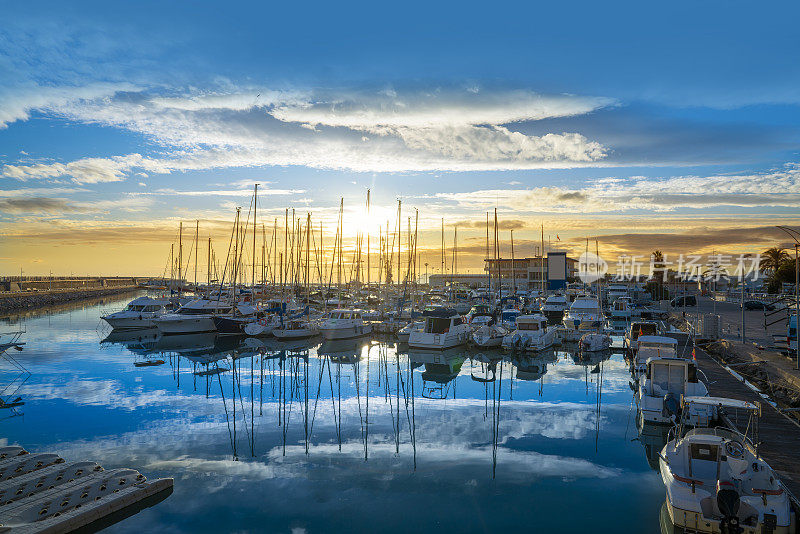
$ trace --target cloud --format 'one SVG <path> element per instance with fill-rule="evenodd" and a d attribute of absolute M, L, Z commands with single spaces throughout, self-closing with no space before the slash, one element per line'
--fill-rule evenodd
<path fill-rule="evenodd" d="M 95 83 L 84 86 L 58 86 L 52 87 L 42 86 L 32 83 L 24 83 L 16 86 L 0 86 L 0 129 L 6 129 L 10 123 L 20 120 L 27 120 L 33 110 L 57 113 L 66 106 L 74 105 L 81 101 L 96 101 L 110 97 L 120 91 L 128 91 L 136 89 L 133 85 L 125 83 Z"/>
<path fill-rule="evenodd" d="M 4 199 L 0 200 L 0 212 L 13 213 L 59 213 L 82 212 L 86 210 L 70 202 L 63 199 L 40 197 L 32 197 L 30 198 L 18 198 Z"/>
<path fill-rule="evenodd" d="M 757 174 L 697 176 L 681 176 L 665 178 L 635 177 L 624 179 L 590 181 L 583 189 L 569 189 L 558 187 L 542 187 L 527 189 L 500 189 L 436 194 L 438 198 L 455 202 L 460 206 L 471 208 L 486 208 L 497 206 L 528 212 L 542 212 L 567 213 L 579 210 L 584 213 L 623 212 L 635 210 L 647 210 L 659 212 L 673 211 L 679 208 L 711 208 L 725 206 L 748 207 L 800 207 L 800 168 L 795 164 L 788 164 L 783 169 Z"/>
<path fill-rule="evenodd" d="M 540 95 L 530 91 L 482 90 L 476 93 L 464 90 L 406 91 L 401 94 L 384 92 L 342 91 L 329 94 L 311 91 L 249 90 L 214 94 L 191 92 L 184 95 L 165 97 L 151 90 L 116 91 L 110 86 L 96 98 L 69 98 L 48 102 L 43 111 L 75 121 L 104 125 L 142 133 L 165 148 L 163 156 L 122 155 L 109 158 L 89 158 L 64 164 L 5 165 L 2 175 L 25 180 L 69 176 L 80 184 L 123 180 L 127 172 L 163 173 L 172 171 L 237 167 L 298 165 L 327 169 L 346 169 L 361 172 L 395 172 L 445 170 L 491 170 L 586 166 L 606 158 L 607 148 L 575 132 L 553 132 L 541 135 L 527 135 L 509 127 L 514 123 L 583 114 L 613 103 L 610 99 L 564 95 Z"/>
<path fill-rule="evenodd" d="M 544 95 L 525 90 L 495 90 L 487 89 L 474 91 L 439 88 L 431 91 L 394 91 L 368 92 L 364 91 L 315 96 L 314 100 L 297 100 L 293 102 L 276 104 L 271 114 L 282 121 L 303 123 L 315 126 L 322 125 L 377 132 L 390 128 L 431 128 L 479 125 L 502 125 L 524 121 L 580 115 L 614 104 L 613 99 L 593 97 L 579 97 L 571 95 Z"/>

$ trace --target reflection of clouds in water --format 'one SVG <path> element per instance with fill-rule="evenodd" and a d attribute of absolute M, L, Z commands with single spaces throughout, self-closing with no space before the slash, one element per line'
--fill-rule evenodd
<path fill-rule="evenodd" d="M 348 486 L 361 485 L 360 481 L 366 478 L 386 482 L 393 479 L 399 468 L 405 474 L 407 459 L 398 458 L 393 444 L 387 443 L 371 444 L 369 451 L 369 460 L 365 464 L 363 443 L 350 442 L 342 444 L 341 452 L 337 444 L 315 445 L 312 454 L 306 456 L 303 445 L 286 446 L 285 454 L 281 446 L 268 451 L 265 463 L 257 461 L 212 460 L 188 456 L 184 456 L 171 460 L 158 460 L 148 463 L 145 468 L 154 470 L 181 473 L 183 477 L 197 475 L 218 475 L 262 480 L 284 478 L 316 480 L 334 479 L 338 482 L 348 481 Z M 509 466 L 503 473 L 504 482 L 521 485 L 536 478 L 550 477 L 574 479 L 581 478 L 607 478 L 620 475 L 620 469 L 601 466 L 582 458 L 547 455 L 536 452 L 500 449 L 498 463 Z M 439 446 L 427 444 L 417 446 L 418 472 L 435 472 L 439 482 L 464 478 L 466 472 L 477 473 L 484 471 L 491 456 L 491 447 Z"/>
<path fill-rule="evenodd" d="M 400 456 L 395 453 L 394 435 L 389 417 L 370 419 L 369 462 L 364 463 L 364 444 L 359 438 L 345 438 L 341 452 L 337 443 L 333 415 L 332 410 L 326 414 L 318 413 L 308 457 L 302 441 L 302 418 L 293 420 L 284 456 L 282 429 L 277 426 L 273 413 L 255 420 L 254 454 L 265 461 L 235 461 L 231 459 L 230 428 L 226 422 L 190 422 L 176 420 L 152 425 L 143 430 L 88 442 L 79 441 L 59 444 L 59 453 L 71 458 L 86 457 L 109 458 L 116 464 L 145 465 L 146 469 L 179 477 L 202 475 L 220 477 L 215 484 L 225 484 L 224 477 L 262 480 L 271 479 L 330 477 L 346 478 L 350 472 L 381 480 L 412 471 L 412 450 L 407 427 L 401 430 Z M 499 468 L 507 481 L 520 484 L 531 478 L 542 477 L 579 478 L 616 476 L 620 470 L 605 467 L 582 458 L 567 457 L 506 448 L 502 446 L 510 437 L 519 438 L 538 434 L 550 438 L 580 440 L 595 428 L 591 410 L 582 405 L 515 402 L 501 424 L 501 440 L 498 456 Z M 418 472 L 435 472 L 438 479 L 451 481 L 463 478 L 466 469 L 482 474 L 491 462 L 491 420 L 483 420 L 483 408 L 471 401 L 461 406 L 431 411 L 431 416 L 417 419 L 417 450 Z M 244 458 L 250 455 L 246 425 L 240 420 L 236 436 L 240 456 Z M 360 419 L 343 415 L 342 426 L 353 435 L 359 435 Z M 441 417 L 454 411 L 455 417 Z M 538 408 L 537 413 L 530 413 L 530 408 Z"/>
<path fill-rule="evenodd" d="M 194 405 L 198 397 L 194 395 L 181 395 L 161 389 L 145 391 L 141 386 L 126 390 L 125 386 L 121 381 L 107 379 L 95 380 L 73 379 L 60 383 L 47 383 L 27 384 L 22 387 L 19 394 L 29 401 L 54 400 L 66 400 L 80 406 L 100 406 L 116 409 L 134 410 L 138 408 L 152 406 L 189 407 Z"/>

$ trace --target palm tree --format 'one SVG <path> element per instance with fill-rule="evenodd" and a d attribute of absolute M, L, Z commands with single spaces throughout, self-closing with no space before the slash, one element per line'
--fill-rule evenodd
<path fill-rule="evenodd" d="M 652 272 L 651 274 L 655 283 L 655 292 L 654 299 L 656 296 L 660 300 L 664 300 L 664 286 L 663 288 L 665 266 L 663 252 L 657 249 L 652 252 L 651 255 Z"/>
<path fill-rule="evenodd" d="M 776 272 L 785 261 L 789 260 L 789 255 L 782 247 L 772 247 L 761 253 L 761 266 L 765 271 Z"/>

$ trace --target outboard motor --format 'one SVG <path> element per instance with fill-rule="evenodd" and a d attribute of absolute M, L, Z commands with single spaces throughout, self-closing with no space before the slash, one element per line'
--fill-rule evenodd
<path fill-rule="evenodd" d="M 675 416 L 675 421 L 678 421 L 680 418 L 680 406 L 678 401 L 673 393 L 669 392 L 670 393 L 665 394 L 663 399 L 662 416 L 668 418 Z"/>
<path fill-rule="evenodd" d="M 743 528 L 739 524 L 738 513 L 740 505 L 740 496 L 732 482 L 728 480 L 717 480 L 716 496 L 717 506 L 723 516 L 723 519 L 720 526 L 722 534 L 738 534 L 744 532 Z"/>

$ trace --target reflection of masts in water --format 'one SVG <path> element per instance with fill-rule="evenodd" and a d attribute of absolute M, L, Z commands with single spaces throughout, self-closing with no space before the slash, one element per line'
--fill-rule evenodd
<path fill-rule="evenodd" d="M 601 418 L 602 392 L 604 376 L 604 361 L 601 361 L 599 367 L 599 373 L 596 385 L 596 403 L 595 424 L 596 428 L 595 447 L 595 451 L 598 452 L 598 447 Z"/>
<path fill-rule="evenodd" d="M 503 367 L 504 361 L 500 360 L 500 376 L 498 381 L 491 384 L 493 384 L 492 437 L 492 477 L 494 480 L 496 476 L 497 456 L 499 437 L 500 409 L 500 403 L 502 392 L 502 387 Z"/>
<path fill-rule="evenodd" d="M 225 398 L 224 389 L 221 382 L 221 375 L 219 372 L 217 375 L 220 392 L 223 402 L 229 434 L 230 441 L 234 460 L 238 460 L 238 457 L 236 449 L 235 430 L 235 418 L 234 421 L 234 429 L 232 433 L 231 426 L 231 422 L 227 407 L 227 402 Z M 235 412 L 235 401 L 234 403 L 234 414 Z"/>

